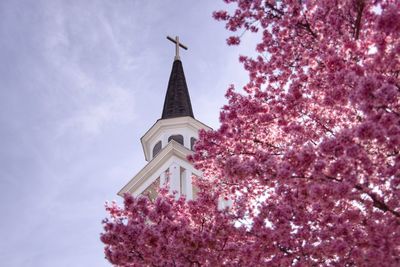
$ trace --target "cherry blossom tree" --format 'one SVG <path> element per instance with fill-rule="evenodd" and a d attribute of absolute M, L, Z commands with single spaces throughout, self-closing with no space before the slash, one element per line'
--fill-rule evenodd
<path fill-rule="evenodd" d="M 400 2 L 396 0 L 281 0 L 224 0 L 237 5 L 233 12 L 219 11 L 214 13 L 215 19 L 225 22 L 228 30 L 237 34 L 227 39 L 229 45 L 239 45 L 241 39 L 253 33 L 260 37 L 256 59 L 241 55 L 240 60 L 249 74 L 249 82 L 240 94 L 231 85 L 226 94 L 229 103 L 222 108 L 220 116 L 221 126 L 217 131 L 201 132 L 192 161 L 195 167 L 203 171 L 204 177 L 195 181 L 200 193 L 195 201 L 176 200 L 163 189 L 154 201 L 141 197 L 125 196 L 124 208 L 111 203 L 107 208 L 111 217 L 103 222 L 105 230 L 100 239 L 106 244 L 105 252 L 108 260 L 117 266 L 201 266 L 400 266 L 400 260 Z M 233 204 L 229 209 L 218 209 L 220 199 L 230 199 Z"/>

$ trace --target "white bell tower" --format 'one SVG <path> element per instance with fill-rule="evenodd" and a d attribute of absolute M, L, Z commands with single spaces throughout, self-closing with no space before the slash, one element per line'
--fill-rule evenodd
<path fill-rule="evenodd" d="M 141 139 L 142 146 L 147 164 L 119 191 L 118 195 L 122 196 L 126 193 L 130 193 L 136 196 L 143 194 L 149 195 L 152 199 L 156 196 L 158 187 L 168 184 L 170 192 L 177 192 L 177 197 L 181 195 L 185 195 L 187 199 L 194 199 L 196 191 L 192 184 L 192 175 L 201 176 L 201 172 L 195 169 L 187 159 L 187 156 L 193 153 L 193 146 L 198 137 L 198 131 L 201 129 L 210 130 L 212 129 L 194 118 L 189 93 L 186 82 L 182 64 L 179 55 L 179 47 L 186 49 L 188 48 L 181 44 L 178 37 L 174 38 L 166 37 L 176 44 L 176 53 L 170 76 L 161 119 L 157 120 L 155 124 L 147 131 Z"/>

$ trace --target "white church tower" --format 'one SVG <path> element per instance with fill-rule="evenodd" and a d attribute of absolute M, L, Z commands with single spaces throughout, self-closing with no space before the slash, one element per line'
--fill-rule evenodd
<path fill-rule="evenodd" d="M 126 193 L 130 193 L 136 196 L 143 194 L 149 195 L 153 199 L 157 193 L 157 188 L 168 184 L 170 192 L 177 192 L 177 196 L 185 195 L 187 199 L 191 199 L 195 196 L 196 190 L 192 184 L 192 175 L 201 176 L 201 172 L 195 169 L 187 159 L 187 156 L 193 153 L 193 146 L 198 137 L 198 131 L 201 129 L 211 130 L 212 129 L 194 118 L 188 88 L 186 82 L 182 64 L 179 55 L 179 47 L 187 49 L 187 47 L 179 43 L 179 38 L 172 39 L 170 36 L 166 38 L 175 43 L 176 47 L 176 53 L 172 68 L 164 103 L 161 119 L 158 119 L 155 123 L 144 135 L 141 140 L 145 158 L 148 163 L 119 191 L 118 195 L 122 196 Z"/>

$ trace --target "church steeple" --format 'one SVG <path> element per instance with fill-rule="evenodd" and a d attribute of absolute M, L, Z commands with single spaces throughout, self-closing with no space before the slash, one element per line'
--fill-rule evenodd
<path fill-rule="evenodd" d="M 202 129 L 209 131 L 211 128 L 195 119 L 193 113 L 190 99 L 182 64 L 179 55 L 179 48 L 187 49 L 187 47 L 180 43 L 178 37 L 174 38 L 166 37 L 175 44 L 175 56 L 169 81 L 162 114 L 162 118 L 158 120 L 144 135 L 141 140 L 146 161 L 149 161 L 142 170 L 136 175 L 117 193 L 122 196 L 126 193 L 130 193 L 135 196 L 142 195 L 149 195 L 153 200 L 157 193 L 157 188 L 168 185 L 170 192 L 177 192 L 176 198 L 180 195 L 186 195 L 186 199 L 190 200 L 194 198 L 196 193 L 192 183 L 192 175 L 201 177 L 202 173 L 193 166 L 188 160 L 188 156 L 193 153 L 195 143 L 198 138 L 198 132 Z"/>
<path fill-rule="evenodd" d="M 173 65 L 168 85 L 167 93 L 166 93 L 162 115 L 162 119 L 167 119 L 171 118 L 189 116 L 194 118 L 189 94 L 188 89 L 186 82 L 184 73 L 182 63 L 179 59 L 175 59 Z"/>
<path fill-rule="evenodd" d="M 168 36 L 166 38 L 175 44 L 175 57 L 169 81 L 166 95 L 161 119 L 165 119 L 188 116 L 194 118 L 189 94 L 186 82 L 182 64 L 180 60 L 179 52 L 179 48 L 188 49 L 186 46 L 179 42 L 179 38 L 177 35 L 174 39 Z"/>

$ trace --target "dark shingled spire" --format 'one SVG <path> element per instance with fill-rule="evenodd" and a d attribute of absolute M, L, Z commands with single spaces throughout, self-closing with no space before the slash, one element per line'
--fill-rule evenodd
<path fill-rule="evenodd" d="M 165 119 L 178 117 L 189 116 L 194 118 L 189 94 L 187 86 L 183 69 L 182 62 L 178 59 L 176 59 L 173 64 L 166 95 L 161 119 Z"/>

